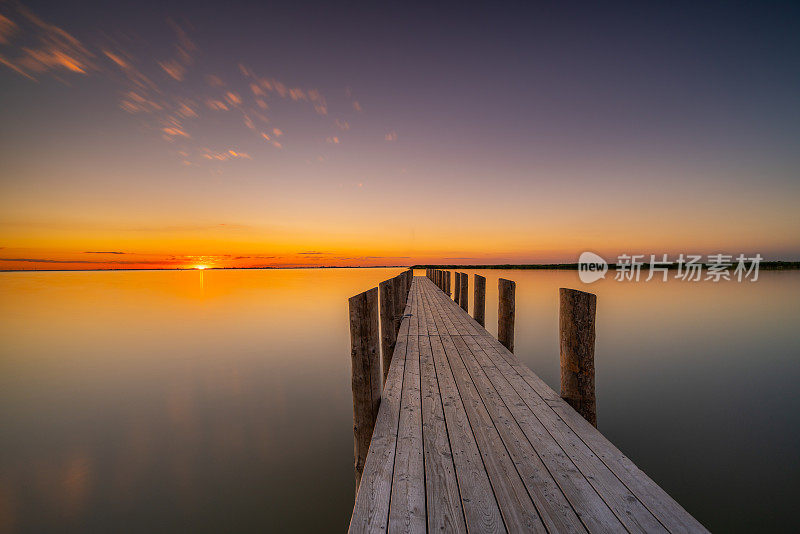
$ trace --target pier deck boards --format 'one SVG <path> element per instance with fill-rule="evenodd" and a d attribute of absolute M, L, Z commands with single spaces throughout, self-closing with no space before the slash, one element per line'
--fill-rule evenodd
<path fill-rule="evenodd" d="M 414 277 L 386 383 L 350 525 L 350 532 L 707 532 L 699 523 L 491 335 L 426 277 Z"/>

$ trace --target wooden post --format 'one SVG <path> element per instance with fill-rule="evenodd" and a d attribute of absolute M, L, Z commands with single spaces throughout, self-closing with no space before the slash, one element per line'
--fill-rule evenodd
<path fill-rule="evenodd" d="M 509 351 L 514 352 L 514 334 L 515 312 L 515 282 L 500 278 L 498 281 L 499 301 L 498 314 L 498 341 L 506 347 Z"/>
<path fill-rule="evenodd" d="M 382 281 L 379 286 L 380 333 L 383 375 L 384 383 L 387 377 L 397 336 L 397 331 L 395 327 L 396 297 L 400 296 L 395 294 L 396 286 L 394 279 Z"/>
<path fill-rule="evenodd" d="M 444 290 L 448 297 L 452 296 L 451 295 L 451 272 L 449 271 L 445 271 L 445 275 L 444 284 L 445 288 Z"/>
<path fill-rule="evenodd" d="M 474 276 L 474 292 L 473 317 L 481 326 L 485 326 L 485 292 L 486 278 L 480 275 L 476 274 Z"/>
<path fill-rule="evenodd" d="M 356 489 L 358 489 L 363 471 L 380 403 L 381 385 L 379 349 L 378 312 L 378 287 L 349 298 L 349 315 L 350 321 L 353 409 L 353 425 Z"/>
<path fill-rule="evenodd" d="M 407 299 L 403 297 L 403 288 L 405 284 L 405 276 L 399 275 L 392 280 L 395 287 L 394 295 L 395 295 L 394 323 L 395 333 L 395 338 L 400 327 L 405 309 Z"/>
<path fill-rule="evenodd" d="M 596 295 L 589 293 L 566 288 L 559 288 L 559 324 L 561 375 L 561 397 L 592 425 L 597 426 L 594 376 L 595 372 L 594 358 L 595 338 Z"/>
<path fill-rule="evenodd" d="M 459 272 L 455 272 L 455 279 L 454 296 L 454 300 L 456 304 L 460 304 L 460 286 L 461 288 L 460 279 L 460 274 Z"/>
<path fill-rule="evenodd" d="M 459 303 L 462 309 L 468 312 L 469 301 L 468 294 L 468 286 L 469 278 L 466 273 L 461 273 L 460 284 L 460 301 Z"/>

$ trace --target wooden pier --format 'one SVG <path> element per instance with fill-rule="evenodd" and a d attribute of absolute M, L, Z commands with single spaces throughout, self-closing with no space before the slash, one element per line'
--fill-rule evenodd
<path fill-rule="evenodd" d="M 350 532 L 704 532 L 705 528 L 637 467 L 608 440 L 445 293 L 447 274 L 436 283 L 425 277 L 413 277 L 385 381 L 350 524 Z"/>

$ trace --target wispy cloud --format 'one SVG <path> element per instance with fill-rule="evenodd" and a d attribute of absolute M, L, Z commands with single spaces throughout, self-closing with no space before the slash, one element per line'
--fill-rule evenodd
<path fill-rule="evenodd" d="M 104 264 L 133 265 L 160 265 L 171 264 L 175 265 L 185 263 L 185 262 L 177 260 L 69 260 L 53 259 L 31 258 L 0 258 L 0 262 L 40 263 L 47 264 L 91 264 L 89 265 Z"/>
<path fill-rule="evenodd" d="M 103 254 L 122 255 L 127 254 L 126 252 L 116 251 L 85 251 L 84 254 Z"/>
<path fill-rule="evenodd" d="M 209 160 L 224 161 L 235 159 L 252 159 L 250 155 L 246 153 L 237 151 L 232 149 L 222 152 L 215 152 L 206 150 L 203 155 L 204 158 Z"/>
<path fill-rule="evenodd" d="M 249 154 L 235 149 L 215 151 L 200 148 L 210 143 L 207 133 L 209 121 L 227 120 L 225 113 L 242 113 L 238 120 L 255 138 L 266 141 L 275 149 L 283 149 L 292 124 L 271 124 L 271 113 L 280 113 L 281 121 L 289 120 L 278 102 L 285 102 L 285 106 L 294 104 L 318 115 L 323 125 L 327 120 L 331 131 L 316 139 L 338 145 L 351 127 L 347 114 L 362 110 L 349 89 L 334 118 L 329 116 L 331 109 L 324 94 L 316 87 L 305 87 L 260 74 L 248 66 L 238 62 L 239 77 L 223 80 L 217 73 L 203 73 L 201 64 L 195 58 L 198 47 L 190 34 L 191 26 L 167 18 L 166 23 L 174 39 L 171 53 L 151 59 L 144 50 L 131 49 L 131 40 L 108 29 L 96 46 L 88 46 L 64 29 L 41 19 L 19 3 L 0 0 L 0 64 L 31 80 L 37 81 L 46 74 L 66 83 L 69 76 L 104 76 L 120 83 L 118 106 L 122 111 L 136 116 L 139 121 L 169 144 L 184 165 L 214 165 L 219 162 L 260 156 L 251 147 Z M 182 82 L 195 72 L 197 78 L 206 80 L 198 92 L 198 86 Z"/>
<path fill-rule="evenodd" d="M 385 140 L 390 142 L 395 141 L 398 139 L 398 135 L 395 131 L 391 131 L 391 132 L 385 134 L 384 138 Z"/>
<path fill-rule="evenodd" d="M 0 43 L 11 50 L 0 54 L 0 63 L 28 78 L 35 80 L 38 75 L 50 72 L 63 72 L 85 74 L 95 69 L 94 56 L 80 41 L 59 27 L 44 21 L 18 3 L 2 4 L 5 13 L 0 15 Z"/>
<path fill-rule="evenodd" d="M 182 81 L 188 68 L 193 62 L 193 53 L 196 49 L 196 44 L 190 39 L 185 29 L 170 19 L 169 18 L 168 22 L 175 33 L 177 40 L 175 47 L 176 57 L 159 62 L 159 66 L 172 78 L 177 81 Z"/>

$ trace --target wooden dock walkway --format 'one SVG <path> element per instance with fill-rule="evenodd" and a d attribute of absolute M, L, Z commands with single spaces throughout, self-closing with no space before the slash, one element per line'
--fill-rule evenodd
<path fill-rule="evenodd" d="M 686 532 L 706 532 L 705 528 L 512 354 L 426 277 L 414 277 L 385 385 L 350 525 L 350 532 Z"/>

